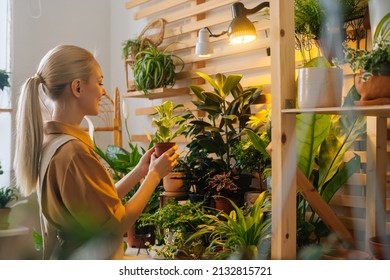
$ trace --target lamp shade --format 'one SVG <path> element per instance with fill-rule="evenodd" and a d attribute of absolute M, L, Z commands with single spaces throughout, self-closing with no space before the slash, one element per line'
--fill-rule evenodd
<path fill-rule="evenodd" d="M 210 44 L 209 35 L 209 31 L 205 28 L 203 28 L 199 31 L 198 36 L 198 41 L 196 44 L 195 53 L 200 57 L 206 57 L 213 53 L 213 48 L 211 42 Z"/>
<path fill-rule="evenodd" d="M 246 16 L 241 16 L 243 17 L 238 17 L 234 18 L 229 26 L 228 30 L 228 34 L 230 42 L 230 44 L 234 45 L 246 43 L 250 42 L 255 40 L 257 36 L 256 31 L 256 30 L 253 24 Z"/>

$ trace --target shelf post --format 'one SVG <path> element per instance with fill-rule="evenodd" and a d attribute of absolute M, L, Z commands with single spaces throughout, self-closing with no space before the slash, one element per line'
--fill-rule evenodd
<path fill-rule="evenodd" d="M 281 110 L 295 103 L 295 53 L 294 48 L 295 44 L 294 31 L 294 1 L 276 0 L 270 2 L 271 26 L 271 69 L 272 119 L 272 226 L 271 259 L 296 259 L 296 170 L 295 115 L 282 114 Z"/>

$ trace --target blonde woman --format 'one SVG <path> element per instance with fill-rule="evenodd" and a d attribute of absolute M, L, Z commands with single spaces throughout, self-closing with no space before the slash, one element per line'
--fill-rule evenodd
<path fill-rule="evenodd" d="M 87 133 L 79 127 L 84 115 L 98 115 L 100 98 L 106 93 L 103 84 L 103 77 L 99 64 L 90 52 L 80 47 L 68 45 L 60 45 L 49 51 L 42 59 L 35 75 L 28 79 L 22 88 L 17 110 L 16 146 L 14 168 L 18 187 L 25 196 L 37 191 L 41 212 L 42 233 L 44 240 L 44 259 L 123 259 L 123 234 L 136 221 L 154 190 L 164 176 L 169 173 L 177 163 L 177 145 L 158 158 L 154 157 L 154 149 L 148 150 L 135 168 L 120 181 L 115 184 L 95 153 L 93 144 Z M 39 94 L 45 94 L 53 103 L 53 112 L 50 121 L 43 123 Z M 120 199 L 142 179 L 142 184 L 138 191 L 124 206 Z"/>

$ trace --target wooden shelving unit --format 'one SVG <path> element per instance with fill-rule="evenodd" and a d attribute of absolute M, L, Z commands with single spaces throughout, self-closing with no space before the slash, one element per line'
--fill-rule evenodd
<path fill-rule="evenodd" d="M 189 94 L 190 90 L 187 88 L 156 88 L 158 89 L 154 89 L 148 90 L 148 93 L 144 93 L 143 91 L 135 91 L 124 93 L 123 96 L 125 98 L 144 98 L 152 100 L 155 99 L 159 99 L 177 96 Z"/>
<path fill-rule="evenodd" d="M 390 105 L 332 108 L 290 109 L 289 106 L 295 98 L 295 64 L 291 46 L 294 46 L 294 1 L 275 0 L 271 2 L 271 47 L 272 51 L 271 66 L 272 83 L 271 87 L 272 97 L 272 137 L 273 141 L 272 150 L 272 230 L 271 259 L 296 259 L 296 192 L 298 188 L 296 168 L 295 141 L 295 124 L 296 114 L 309 113 L 332 114 L 350 114 L 367 116 L 367 140 L 366 187 L 365 240 L 375 235 L 380 235 L 386 233 L 386 215 L 387 139 L 387 119 L 390 115 Z"/>

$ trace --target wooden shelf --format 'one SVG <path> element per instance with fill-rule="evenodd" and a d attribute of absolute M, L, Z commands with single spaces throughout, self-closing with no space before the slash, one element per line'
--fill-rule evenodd
<path fill-rule="evenodd" d="M 136 91 L 124 93 L 123 96 L 125 98 L 146 98 L 151 100 L 164 98 L 189 94 L 190 92 L 189 88 L 159 88 L 155 89 L 150 89 L 146 95 L 143 91 Z"/>
<path fill-rule="evenodd" d="M 12 112 L 12 109 L 8 108 L 0 108 L 0 112 L 10 112 L 8 113 Z"/>
<path fill-rule="evenodd" d="M 343 114 L 362 115 L 367 116 L 386 117 L 390 117 L 390 105 L 377 105 L 373 106 L 367 106 L 345 107 L 339 107 L 317 108 L 291 109 L 282 109 L 281 112 L 283 113 L 292 114 L 307 113 L 330 114 L 336 115 L 337 114 Z"/>

